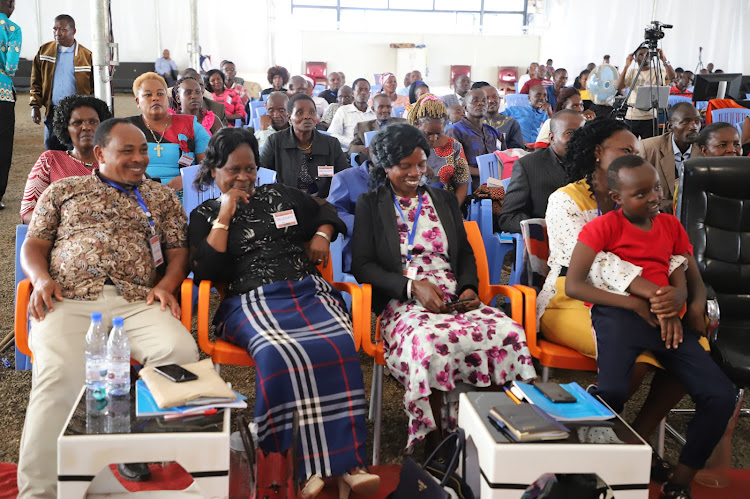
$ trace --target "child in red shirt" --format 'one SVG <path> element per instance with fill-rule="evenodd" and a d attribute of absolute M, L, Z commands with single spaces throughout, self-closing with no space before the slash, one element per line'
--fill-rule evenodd
<path fill-rule="evenodd" d="M 659 293 L 674 293 L 683 304 L 687 295 L 685 272 L 680 268 L 669 274 L 669 262 L 672 255 L 687 255 L 693 252 L 687 234 L 675 216 L 658 213 L 661 194 L 658 175 L 654 167 L 638 156 L 627 155 L 614 160 L 609 166 L 607 177 L 612 198 L 621 208 L 598 218 L 586 225 L 581 232 L 567 272 L 566 292 L 570 297 L 594 304 L 591 312 L 597 345 L 598 385 L 592 390 L 618 412 L 623 409 L 635 360 L 643 350 L 650 350 L 670 373 L 682 383 L 696 405 L 696 413 L 687 430 L 687 439 L 674 472 L 662 489 L 662 497 L 690 499 L 689 485 L 697 471 L 702 468 L 722 436 L 734 409 L 737 390 L 698 342 L 699 334 L 686 323 L 684 327 L 674 309 L 657 317 L 652 312 L 648 299 Z M 586 282 L 586 277 L 597 253 L 603 251 L 612 252 L 624 260 L 642 267 L 644 273 L 630 284 L 628 297 L 599 289 Z"/>

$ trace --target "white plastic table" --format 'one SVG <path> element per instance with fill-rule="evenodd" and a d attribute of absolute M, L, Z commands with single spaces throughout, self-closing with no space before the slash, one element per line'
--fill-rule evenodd
<path fill-rule="evenodd" d="M 485 499 L 518 499 L 529 486 L 545 473 L 595 473 L 613 490 L 616 499 L 648 499 L 652 448 L 619 417 L 592 432 L 590 428 L 567 425 L 572 434 L 567 440 L 519 443 L 510 440 L 486 419 L 491 406 L 514 403 L 503 393 L 472 392 L 460 394 L 458 425 L 465 431 L 467 444 L 467 482 L 476 496 Z M 581 443 L 581 436 L 595 434 L 602 443 Z"/>
<path fill-rule="evenodd" d="M 79 396 L 79 403 L 74 407 L 58 440 L 58 497 L 67 499 L 82 498 L 89 494 L 116 494 L 128 492 L 118 481 L 106 478 L 107 474 L 111 475 L 108 468 L 109 463 L 177 461 L 192 477 L 204 498 L 227 497 L 229 481 L 229 450 L 230 410 L 226 409 L 217 416 L 196 417 L 192 422 L 184 420 L 164 422 L 162 418 L 135 418 L 134 400 L 131 409 L 131 433 L 113 434 L 86 434 L 86 413 L 84 389 Z"/>

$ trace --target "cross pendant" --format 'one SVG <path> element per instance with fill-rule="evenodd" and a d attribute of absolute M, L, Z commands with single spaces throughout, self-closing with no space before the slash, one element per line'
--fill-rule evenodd
<path fill-rule="evenodd" d="M 161 157 L 161 152 L 164 148 L 158 143 L 155 146 L 155 151 L 157 152 L 157 156 L 160 157 Z"/>

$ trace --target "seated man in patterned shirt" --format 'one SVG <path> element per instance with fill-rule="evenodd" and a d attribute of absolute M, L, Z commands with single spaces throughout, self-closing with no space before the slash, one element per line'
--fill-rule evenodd
<path fill-rule="evenodd" d="M 130 342 L 132 358 L 147 365 L 180 364 L 197 361 L 198 353 L 194 339 L 180 322 L 180 306 L 173 294 L 187 275 L 188 260 L 186 215 L 174 191 L 156 182 L 142 180 L 149 161 L 145 135 L 126 119 L 110 119 L 100 124 L 95 133 L 95 155 L 100 168 L 92 175 L 68 178 L 52 183 L 41 196 L 35 209 L 21 253 L 22 267 L 34 286 L 28 307 L 31 318 L 30 346 L 34 354 L 32 386 L 21 443 L 18 475 L 19 497 L 55 497 L 57 476 L 57 439 L 84 383 L 85 339 L 91 313 L 101 312 L 107 328 L 115 316 L 123 317 Z"/>

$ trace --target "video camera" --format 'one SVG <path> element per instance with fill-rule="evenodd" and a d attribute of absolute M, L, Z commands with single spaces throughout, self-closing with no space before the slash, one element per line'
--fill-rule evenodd
<path fill-rule="evenodd" d="M 651 22 L 651 25 L 645 29 L 645 33 L 644 36 L 646 45 L 653 50 L 656 49 L 659 40 L 665 37 L 664 29 L 669 29 L 673 28 L 673 25 L 665 24 L 655 20 Z"/>

